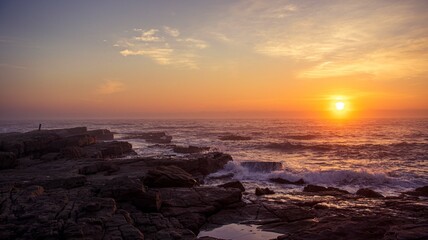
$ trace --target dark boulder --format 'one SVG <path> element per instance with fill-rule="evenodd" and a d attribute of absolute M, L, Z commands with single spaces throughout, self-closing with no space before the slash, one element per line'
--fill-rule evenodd
<path fill-rule="evenodd" d="M 227 188 L 234 188 L 238 189 L 242 192 L 245 192 L 245 188 L 241 182 L 239 181 L 233 181 L 231 182 L 226 183 L 219 185 L 218 186 L 218 187 Z"/>
<path fill-rule="evenodd" d="M 158 188 L 173 187 L 192 187 L 197 185 L 197 181 L 188 173 L 182 169 L 176 166 L 160 166 L 153 169 L 150 169 L 144 179 L 144 183 L 146 186 Z"/>
<path fill-rule="evenodd" d="M 7 169 L 14 168 L 19 165 L 19 161 L 16 159 L 16 155 L 12 152 L 0 152 L 0 170 L 3 169 Z"/>
<path fill-rule="evenodd" d="M 258 196 L 265 195 L 271 195 L 276 193 L 274 191 L 269 189 L 270 188 L 261 188 L 257 187 L 255 190 L 255 194 Z"/>
<path fill-rule="evenodd" d="M 363 196 L 361 197 L 374 198 L 381 198 L 385 197 L 381 194 L 377 192 L 376 192 L 373 190 L 366 188 L 361 188 L 363 189 L 359 189 L 356 193 L 356 195 Z"/>
<path fill-rule="evenodd" d="M 428 186 L 425 186 L 417 188 L 413 191 L 406 192 L 406 194 L 414 196 L 419 196 L 428 197 Z"/>

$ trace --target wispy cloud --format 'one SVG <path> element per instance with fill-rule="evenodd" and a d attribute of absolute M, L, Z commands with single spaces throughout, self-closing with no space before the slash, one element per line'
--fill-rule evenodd
<path fill-rule="evenodd" d="M 0 63 L 0 68 L 6 68 L 15 69 L 22 70 L 27 69 L 27 67 L 19 65 L 12 64 Z"/>
<path fill-rule="evenodd" d="M 145 42 L 162 42 L 165 40 L 157 35 L 157 34 L 159 30 L 157 29 L 151 29 L 147 30 L 139 29 L 134 29 L 135 32 L 141 32 L 141 34 L 140 35 L 135 37 L 135 40 Z"/>
<path fill-rule="evenodd" d="M 179 30 L 177 29 L 166 26 L 164 26 L 164 29 L 165 33 L 173 37 L 178 37 L 180 34 Z"/>
<path fill-rule="evenodd" d="M 368 74 L 374 78 L 386 76 L 393 72 L 396 77 L 402 77 L 420 74 L 428 69 L 428 27 L 424 23 L 428 22 L 428 15 L 422 14 L 420 4 L 426 8 L 426 4 L 418 1 L 404 1 L 391 4 L 387 1 L 339 1 L 333 0 L 328 2 L 294 1 L 261 1 L 251 0 L 239 2 L 231 8 L 229 15 L 216 30 L 220 32 L 232 33 L 239 37 L 240 41 L 253 48 L 256 53 L 281 59 L 294 61 L 302 63 L 299 76 L 305 78 L 319 78 L 343 76 L 359 74 Z"/>
<path fill-rule="evenodd" d="M 96 93 L 102 95 L 107 95 L 125 91 L 125 86 L 122 82 L 114 80 L 108 80 L 99 85 L 97 89 L 96 88 Z"/>
<path fill-rule="evenodd" d="M 134 29 L 133 33 L 138 35 L 121 39 L 114 44 L 115 47 L 121 47 L 120 54 L 124 56 L 144 56 L 150 58 L 160 65 L 170 65 L 195 69 L 198 65 L 197 61 L 199 57 L 199 51 L 208 47 L 208 43 L 200 39 L 182 36 L 179 30 L 165 25 L 162 29 L 153 28 L 148 30 L 140 29 Z"/>

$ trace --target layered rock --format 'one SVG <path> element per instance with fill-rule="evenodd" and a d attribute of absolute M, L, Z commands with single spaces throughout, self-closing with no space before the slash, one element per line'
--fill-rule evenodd
<path fill-rule="evenodd" d="M 31 156 L 37 158 L 41 157 L 44 161 L 51 161 L 60 158 L 104 157 L 115 157 L 122 156 L 133 152 L 131 144 L 124 142 L 102 142 L 102 140 L 111 140 L 114 138 L 113 133 L 106 129 L 88 131 L 86 127 L 75 127 L 77 128 L 59 129 L 33 131 L 22 133 L 0 134 L 0 152 L 11 152 L 17 157 Z"/>

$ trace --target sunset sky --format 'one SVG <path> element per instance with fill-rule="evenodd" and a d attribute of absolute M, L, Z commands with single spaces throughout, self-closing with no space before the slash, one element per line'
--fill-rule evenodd
<path fill-rule="evenodd" d="M 421 0 L 347 1 L 340 0 L 258 1 L 203 0 L 171 1 L 44 1 L 2 0 L 0 4 L 0 118 L 70 118 L 221 117 L 324 117 L 335 111 L 332 106 L 342 100 L 348 114 L 357 117 L 428 117 L 428 1 Z"/>

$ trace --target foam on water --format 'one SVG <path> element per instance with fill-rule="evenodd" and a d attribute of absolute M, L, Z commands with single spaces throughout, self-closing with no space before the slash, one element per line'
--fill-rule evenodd
<path fill-rule="evenodd" d="M 293 182 L 303 179 L 306 183 L 311 184 L 327 186 L 333 186 L 342 188 L 353 191 L 360 189 L 358 188 L 369 187 L 389 194 L 410 190 L 424 184 L 424 183 L 417 179 L 412 181 L 404 177 L 392 176 L 384 172 L 372 172 L 369 170 L 364 169 L 360 170 L 339 170 L 341 169 L 312 171 L 310 170 L 298 170 L 287 168 L 281 170 L 267 171 L 255 171 L 252 165 L 247 166 L 238 162 L 229 162 L 224 169 L 208 176 L 208 178 L 218 179 L 224 177 L 230 177 L 235 180 L 246 181 L 251 181 L 255 183 L 260 182 L 269 182 L 269 179 L 274 178 L 281 178 Z M 287 188 L 291 186 L 283 186 Z"/>

